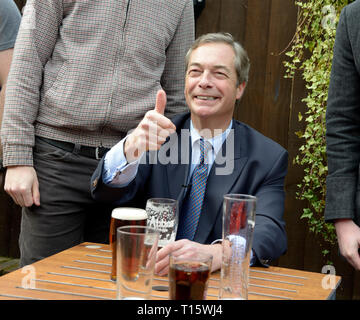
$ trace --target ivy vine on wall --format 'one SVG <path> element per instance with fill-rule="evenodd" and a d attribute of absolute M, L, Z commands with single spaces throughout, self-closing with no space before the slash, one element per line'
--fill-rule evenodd
<path fill-rule="evenodd" d="M 307 219 L 310 231 L 321 237 L 324 241 L 332 245 L 336 243 L 336 234 L 333 224 L 325 223 L 324 218 L 327 167 L 325 133 L 325 118 L 327 98 L 333 53 L 333 48 L 339 15 L 343 7 L 354 0 L 300 0 L 294 2 L 298 8 L 297 29 L 286 53 L 289 58 L 284 64 L 286 69 L 285 77 L 294 80 L 295 73 L 300 72 L 305 82 L 306 88 L 306 97 L 302 100 L 306 106 L 305 112 L 298 115 L 298 120 L 304 122 L 304 130 L 295 133 L 304 142 L 299 149 L 299 153 L 294 160 L 294 164 L 304 167 L 304 175 L 296 195 L 298 199 L 306 201 L 306 206 L 303 210 L 301 219 Z M 329 251 L 325 249 L 322 254 L 326 255 Z"/>

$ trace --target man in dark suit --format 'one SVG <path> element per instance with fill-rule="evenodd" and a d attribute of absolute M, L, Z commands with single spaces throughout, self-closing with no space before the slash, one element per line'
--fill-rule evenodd
<path fill-rule="evenodd" d="M 340 252 L 356 270 L 360 270 L 360 257 L 359 253 L 360 243 L 360 200 L 359 189 L 360 141 L 360 26 L 359 22 L 360 16 L 360 1 L 355 1 L 344 8 L 341 13 L 336 33 L 332 66 L 328 96 L 326 120 L 326 134 L 328 169 L 325 216 L 325 220 L 334 222 L 336 230 Z"/>
<path fill-rule="evenodd" d="M 279 145 L 248 126 L 232 118 L 236 100 L 240 99 L 244 91 L 248 77 L 249 61 L 245 50 L 228 34 L 217 33 L 204 35 L 196 40 L 186 57 L 185 97 L 191 113 L 181 114 L 170 120 L 163 115 L 166 103 L 166 97 L 163 91 L 158 91 L 155 109 L 147 113 L 136 129 L 111 149 L 101 161 L 92 178 L 92 195 L 100 201 L 112 202 L 117 206 L 129 206 L 144 207 L 147 199 L 154 197 L 174 198 L 179 200 L 179 228 L 176 241 L 159 250 L 157 256 L 156 273 L 163 274 L 167 273 L 169 253 L 175 251 L 205 251 L 213 254 L 213 270 L 220 268 L 221 258 L 221 245 L 212 242 L 222 238 L 222 203 L 224 194 L 233 193 L 251 194 L 257 197 L 256 218 L 253 245 L 253 262 L 265 263 L 285 253 L 287 246 L 287 242 L 283 219 L 284 203 L 284 180 L 287 169 L 287 152 Z M 199 160 L 199 146 L 203 138 L 208 146 L 204 155 L 209 166 L 204 199 L 195 234 L 192 239 L 182 239 L 181 230 L 188 212 L 188 200 L 192 182 L 192 175 Z"/>

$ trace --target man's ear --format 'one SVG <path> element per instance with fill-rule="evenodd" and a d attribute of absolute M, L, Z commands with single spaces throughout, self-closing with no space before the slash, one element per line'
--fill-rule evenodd
<path fill-rule="evenodd" d="M 246 84 L 245 80 L 244 82 L 240 83 L 237 88 L 236 99 L 239 100 L 242 96 L 245 90 Z"/>

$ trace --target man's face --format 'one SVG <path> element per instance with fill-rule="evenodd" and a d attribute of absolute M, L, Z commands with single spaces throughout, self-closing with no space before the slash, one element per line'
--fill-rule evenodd
<path fill-rule="evenodd" d="M 226 122 L 228 123 L 232 117 L 236 99 L 240 99 L 245 87 L 245 83 L 238 85 L 234 60 L 235 55 L 232 47 L 223 43 L 210 43 L 202 45 L 193 51 L 190 57 L 185 82 L 185 97 L 193 117 L 200 120 L 209 119 L 214 123 L 214 121 L 218 124 L 218 128 L 222 128 Z"/>

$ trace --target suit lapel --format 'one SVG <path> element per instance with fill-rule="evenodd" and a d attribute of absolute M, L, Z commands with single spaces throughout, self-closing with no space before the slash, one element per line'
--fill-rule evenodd
<path fill-rule="evenodd" d="M 184 124 L 180 132 L 178 132 L 177 139 L 174 139 L 171 143 L 170 149 L 172 154 L 178 157 L 173 159 L 166 165 L 168 185 L 171 197 L 179 201 L 179 211 L 181 208 L 182 201 L 185 195 L 186 189 L 187 180 L 189 171 L 189 166 L 191 159 L 190 136 L 190 121 L 191 120 L 187 119 Z"/>
<path fill-rule="evenodd" d="M 233 121 L 233 128 L 218 154 L 208 177 L 207 185 L 204 202 L 204 206 L 200 217 L 198 230 L 197 231 L 194 240 L 201 243 L 205 243 L 216 222 L 218 215 L 222 214 L 222 210 L 223 196 L 231 191 L 233 186 L 239 177 L 248 159 L 247 157 L 246 144 L 244 137 L 244 130 L 242 126 Z"/>

